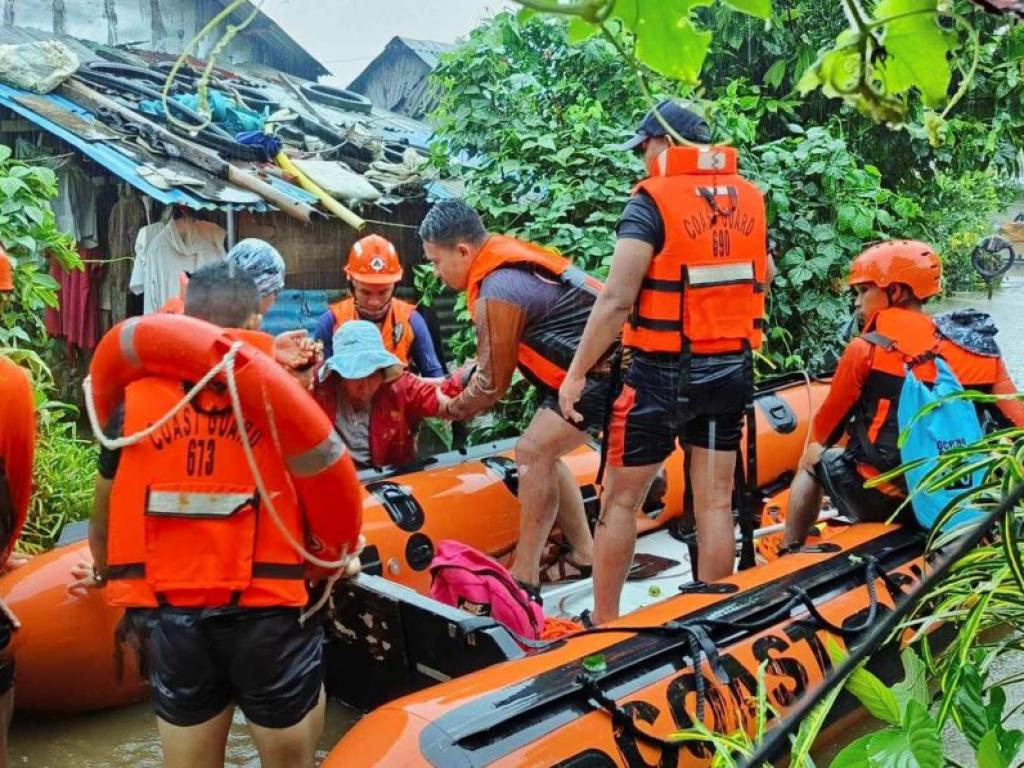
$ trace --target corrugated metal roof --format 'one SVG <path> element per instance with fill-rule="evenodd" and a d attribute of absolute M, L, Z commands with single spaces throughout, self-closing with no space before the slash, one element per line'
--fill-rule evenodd
<path fill-rule="evenodd" d="M 38 96 L 0 83 L 0 104 L 75 148 L 143 193 L 165 204 L 180 204 L 195 209 L 207 209 L 223 207 L 224 203 L 210 200 L 180 188 L 164 189 L 154 185 L 139 175 L 138 168 L 143 165 L 170 167 L 187 164 L 176 161 L 163 161 L 157 158 L 146 157 L 141 149 L 131 148 L 132 155 L 137 151 L 139 156 L 133 156 L 116 148 L 116 143 L 105 141 L 90 141 L 19 103 L 16 98 L 29 96 L 41 98 L 90 122 L 96 120 L 91 113 L 59 95 Z M 194 166 L 187 165 L 187 175 L 204 180 L 212 187 L 226 187 L 233 201 L 247 200 L 251 202 L 233 202 L 236 207 L 259 212 L 269 211 L 269 206 L 254 195 L 220 181 Z M 293 197 L 308 203 L 316 200 L 312 195 L 281 180 L 272 178 L 270 182 Z"/>
<path fill-rule="evenodd" d="M 444 53 L 454 50 L 454 45 L 434 41 L 424 40 L 420 40 L 399 36 L 394 39 L 401 41 L 407 47 L 416 54 L 432 69 L 437 66 L 440 56 Z"/>

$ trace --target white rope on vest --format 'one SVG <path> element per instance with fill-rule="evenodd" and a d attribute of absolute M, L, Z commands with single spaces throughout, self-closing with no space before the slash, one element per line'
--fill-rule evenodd
<path fill-rule="evenodd" d="M 221 360 L 171 409 L 153 425 L 132 435 L 114 439 L 109 438 L 103 431 L 96 412 L 90 376 L 86 378 L 83 384 L 86 408 L 93 431 L 101 445 L 108 450 L 116 450 L 132 446 L 146 439 L 167 423 L 187 405 L 221 373 L 225 376 L 233 412 L 245 457 L 260 496 L 276 527 L 288 543 L 304 560 L 323 569 L 335 571 L 328 577 L 324 592 L 318 601 L 300 616 L 300 624 L 319 610 L 329 599 L 335 583 L 347 570 L 353 558 L 348 552 L 348 545 L 343 546 L 341 558 L 335 561 L 325 560 L 308 551 L 304 545 L 298 541 L 284 523 L 277 511 L 258 466 L 247 430 L 235 376 L 235 360 L 244 343 L 235 341 Z"/>

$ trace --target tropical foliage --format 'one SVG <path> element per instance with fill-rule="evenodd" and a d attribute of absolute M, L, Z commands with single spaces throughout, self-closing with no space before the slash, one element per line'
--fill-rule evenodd
<path fill-rule="evenodd" d="M 15 263 L 14 293 L 0 296 L 0 352 L 28 370 L 35 384 L 38 431 L 33 497 L 20 549 L 31 552 L 51 547 L 66 521 L 85 519 L 89 511 L 96 452 L 89 442 L 78 439 L 73 422 L 74 409 L 55 399 L 54 364 L 59 357 L 42 323 L 44 309 L 58 306 L 58 284 L 47 273 L 46 255 L 70 269 L 81 266 L 69 237 L 58 232 L 48 201 L 56 195 L 56 177 L 50 169 L 11 160 L 10 148 L 0 145 L 0 242 Z"/>
<path fill-rule="evenodd" d="M 965 108 L 981 109 L 978 101 L 966 101 L 943 149 L 933 150 L 922 131 L 891 132 L 817 94 L 802 100 L 786 94 L 836 31 L 836 20 L 818 2 L 792 2 L 765 30 L 765 22 L 720 8 L 709 9 L 707 27 L 715 32 L 705 68 L 706 98 L 698 100 L 719 139 L 740 147 L 743 171 L 766 191 L 779 269 L 771 296 L 766 363 L 777 368 L 828 368 L 843 344 L 838 329 L 848 321 L 850 301 L 842 281 L 851 258 L 866 242 L 891 236 L 918 237 L 935 243 L 946 257 L 947 288 L 960 289 L 974 285 L 968 256 L 980 237 L 991 232 L 991 216 L 1007 204 L 1021 122 L 1011 117 L 994 122 L 985 114 L 970 118 Z M 631 186 L 645 173 L 638 159 L 613 149 L 650 105 L 631 68 L 623 67 L 619 52 L 629 35 L 607 40 L 611 32 L 571 45 L 572 30 L 567 23 L 502 14 L 473 32 L 459 50 L 444 58 L 433 79 L 441 101 L 434 116 L 439 130 L 432 161 L 446 174 L 460 178 L 490 228 L 554 246 L 596 275 L 605 275 L 614 244 L 614 228 Z M 985 45 L 976 86 L 999 104 L 1010 101 L 1008 83 L 1019 76 L 1018 32 L 1003 32 Z M 517 432 L 530 416 L 530 396 L 522 384 L 474 436 L 481 439 Z M 645 84 L 653 98 L 677 95 L 676 85 L 641 66 Z M 473 353 L 474 337 L 467 324 L 450 342 L 451 359 L 463 359 Z M 425 269 L 417 282 L 429 301 L 439 288 Z M 456 310 L 467 319 L 461 299 Z M 1006 115 L 1021 113 L 1017 104 Z"/>

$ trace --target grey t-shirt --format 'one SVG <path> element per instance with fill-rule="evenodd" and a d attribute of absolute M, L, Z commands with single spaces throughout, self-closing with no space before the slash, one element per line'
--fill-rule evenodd
<path fill-rule="evenodd" d="M 560 299 L 562 292 L 560 284 L 554 279 L 542 276 L 530 270 L 512 267 L 504 267 L 491 272 L 482 282 L 479 297 L 507 302 L 519 306 L 525 314 L 528 326 L 542 321 L 547 318 Z"/>
<path fill-rule="evenodd" d="M 369 428 L 371 409 L 358 410 L 351 407 L 343 398 L 339 405 L 336 420 L 336 426 L 354 461 L 363 466 L 370 466 L 372 462 L 370 450 Z"/>

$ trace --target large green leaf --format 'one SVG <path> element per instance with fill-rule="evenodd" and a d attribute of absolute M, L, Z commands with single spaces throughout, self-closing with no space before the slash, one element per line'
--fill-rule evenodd
<path fill-rule="evenodd" d="M 956 692 L 956 717 L 958 726 L 967 740 L 974 748 L 978 749 L 982 738 L 987 734 L 991 727 L 983 699 L 983 681 L 976 668 L 972 665 L 968 665 L 963 668 Z"/>
<path fill-rule="evenodd" d="M 768 19 L 771 15 L 771 0 L 722 0 L 725 4 L 734 10 L 763 19 Z"/>
<path fill-rule="evenodd" d="M 896 725 L 900 722 L 900 711 L 898 703 L 892 691 L 875 675 L 862 668 L 858 668 L 850 676 L 846 684 L 847 690 L 875 717 L 889 724 Z"/>
<path fill-rule="evenodd" d="M 1012 757 L 1004 755 L 1001 751 L 996 728 L 985 733 L 977 745 L 976 758 L 978 768 L 1009 768 Z"/>
<path fill-rule="evenodd" d="M 910 701 L 903 724 L 900 729 L 888 729 L 877 734 L 868 742 L 868 757 L 870 768 L 943 768 L 944 760 L 941 741 L 935 721 L 924 707 L 916 701 Z"/>
<path fill-rule="evenodd" d="M 904 672 L 904 679 L 892 686 L 892 691 L 897 701 L 901 711 L 905 711 L 910 701 L 916 701 L 927 708 L 930 702 L 927 678 L 927 669 L 924 663 L 918 656 L 912 647 L 906 647 L 901 654 L 901 660 Z"/>
<path fill-rule="evenodd" d="M 880 69 L 886 90 L 890 93 L 902 93 L 916 87 L 921 93 L 925 106 L 936 106 L 945 101 L 951 78 L 951 72 L 947 55 L 955 46 L 955 36 L 939 27 L 937 15 L 937 0 L 880 0 L 875 12 L 875 18 L 880 21 L 889 18 L 895 19 L 886 24 L 883 38 L 886 54 Z"/>
<path fill-rule="evenodd" d="M 830 764 L 830 768 L 870 768 L 870 763 L 868 757 L 868 744 L 878 733 L 872 732 L 855 740 L 842 749 Z"/>
<path fill-rule="evenodd" d="M 637 56 L 646 64 L 659 73 L 688 84 L 696 84 L 712 38 L 711 32 L 698 29 L 692 17 L 693 10 L 698 7 L 711 5 L 712 0 L 618 0 L 613 13 L 635 32 L 637 42 L 636 47 Z"/>

